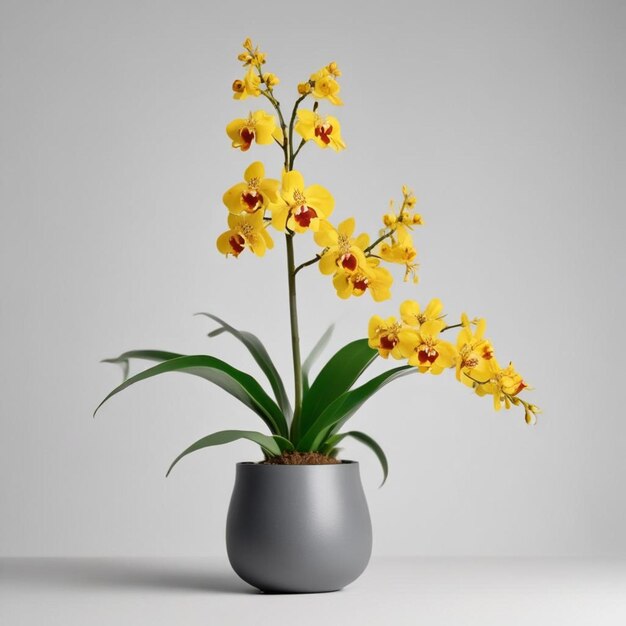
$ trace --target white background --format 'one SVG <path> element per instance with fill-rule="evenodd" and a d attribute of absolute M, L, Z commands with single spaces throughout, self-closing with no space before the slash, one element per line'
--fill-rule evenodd
<path fill-rule="evenodd" d="M 626 555 L 626 521 L 623 388 L 624 158 L 624 4 L 617 2 L 362 2 L 355 8 L 331 2 L 29 2 L 1 0 L 0 225 L 0 555 L 222 555 L 224 522 L 236 461 L 258 458 L 254 445 L 242 443 L 193 455 L 165 480 L 167 464 L 190 443 L 215 429 L 258 427 L 257 421 L 230 397 L 200 380 L 173 376 L 145 382 L 111 401 L 94 422 L 90 415 L 100 399 L 120 381 L 120 370 L 97 362 L 131 348 L 160 348 L 188 353 L 210 352 L 252 372 L 246 352 L 230 338 L 205 339 L 211 324 L 191 314 L 207 309 L 261 336 L 288 379 L 290 362 L 283 241 L 265 258 L 222 259 L 213 246 L 227 216 L 220 197 L 252 160 L 262 159 L 278 178 L 281 154 L 275 146 L 252 148 L 246 155 L 230 149 L 225 123 L 263 105 L 260 101 L 233 102 L 229 85 L 243 73 L 235 58 L 244 37 L 251 36 L 269 53 L 268 70 L 279 74 L 281 100 L 292 101 L 296 83 L 333 59 L 341 66 L 344 108 L 322 110 L 340 117 L 348 150 L 338 155 L 307 145 L 298 161 L 306 180 L 326 185 L 336 197 L 336 221 L 354 214 L 361 229 L 374 233 L 389 201 L 405 182 L 416 190 L 426 226 L 416 235 L 422 277 L 418 287 L 396 281 L 393 301 L 337 300 L 329 279 L 312 267 L 302 273 L 299 285 L 304 352 L 331 322 L 338 322 L 334 347 L 365 334 L 370 314 L 393 315 L 403 299 L 441 297 L 452 320 L 462 311 L 485 317 L 501 361 L 512 359 L 535 389 L 531 397 L 546 411 L 535 428 L 526 427 L 519 411 L 494 413 L 488 400 L 475 397 L 450 376 L 406 378 L 385 389 L 354 418 L 352 426 L 379 439 L 391 461 L 388 485 L 378 491 L 380 471 L 372 454 L 355 442 L 345 455 L 359 460 L 373 518 L 376 555 Z M 307 259 L 314 248 L 301 237 L 297 257 Z"/>

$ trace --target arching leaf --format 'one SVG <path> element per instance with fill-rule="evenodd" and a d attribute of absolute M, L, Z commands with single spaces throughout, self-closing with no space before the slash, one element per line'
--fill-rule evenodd
<path fill-rule="evenodd" d="M 104 363 L 121 364 L 123 371 L 123 380 L 128 379 L 129 367 L 129 361 L 134 358 L 159 362 L 161 362 L 184 356 L 181 354 L 157 350 L 136 350 L 132 351 L 128 351 L 115 358 L 104 359 L 100 362 Z"/>
<path fill-rule="evenodd" d="M 404 365 L 382 373 L 359 387 L 345 392 L 326 407 L 323 411 L 313 422 L 306 432 L 297 443 L 297 450 L 318 450 L 328 436 L 343 425 L 365 402 L 385 385 L 400 377 L 416 372 L 417 369 L 408 365 Z"/>
<path fill-rule="evenodd" d="M 309 377 L 311 368 L 329 342 L 335 327 L 332 323 L 327 330 L 323 334 L 317 342 L 303 363 L 302 368 L 303 383 L 304 393 L 308 392 L 310 386 L 309 383 Z"/>
<path fill-rule="evenodd" d="M 388 462 L 385 453 L 377 442 L 367 434 L 359 431 L 350 431 L 333 435 L 327 439 L 323 446 L 324 454 L 328 449 L 328 453 L 335 449 L 336 445 L 342 441 L 345 437 L 351 437 L 362 443 L 371 449 L 377 457 L 381 465 L 383 472 L 383 480 L 380 486 L 381 488 L 383 486 L 388 476 Z"/>
<path fill-rule="evenodd" d="M 224 332 L 228 332 L 244 344 L 269 381 L 279 406 L 287 418 L 291 418 L 292 412 L 291 406 L 282 380 L 268 352 L 260 340 L 253 334 L 249 332 L 238 330 L 233 327 L 220 318 L 210 313 L 204 312 L 195 314 L 206 316 L 218 323 L 221 327 L 209 333 L 208 337 L 214 337 Z"/>
<path fill-rule="evenodd" d="M 299 424 L 292 425 L 292 438 L 297 439 L 300 433 L 305 433 L 326 408 L 350 388 L 377 356 L 379 352 L 369 347 L 367 339 L 359 339 L 348 344 L 335 353 L 323 367 L 308 391 L 304 397 Z"/>
<path fill-rule="evenodd" d="M 109 399 L 131 385 L 146 379 L 162 374 L 172 372 L 178 372 L 190 374 L 203 378 L 219 386 L 251 409 L 260 416 L 274 434 L 288 436 L 288 426 L 283 414 L 277 405 L 253 377 L 212 356 L 202 355 L 184 356 L 171 359 L 138 374 L 128 379 L 111 392 L 100 404 L 94 413 L 94 417 L 101 406 Z"/>
<path fill-rule="evenodd" d="M 176 464 L 185 456 L 195 451 L 205 448 L 230 443 L 242 439 L 246 439 L 252 441 L 260 446 L 265 454 L 269 456 L 277 456 L 281 454 L 283 444 L 290 444 L 286 439 L 276 436 L 272 437 L 256 431 L 228 430 L 216 432 L 200 439 L 183 451 L 172 463 L 167 472 L 166 476 L 168 476 Z"/>

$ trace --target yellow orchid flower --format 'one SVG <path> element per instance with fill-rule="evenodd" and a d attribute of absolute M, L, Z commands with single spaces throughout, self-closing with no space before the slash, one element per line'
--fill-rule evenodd
<path fill-rule="evenodd" d="M 403 264 L 405 268 L 404 282 L 407 282 L 411 276 L 414 283 L 420 282 L 417 272 L 418 265 L 415 261 L 417 256 L 417 252 L 413 245 L 409 234 L 402 230 L 398 226 L 397 233 L 399 237 L 393 240 L 391 244 L 387 243 L 383 243 L 378 247 L 377 255 L 387 262 L 397 264 Z"/>
<path fill-rule="evenodd" d="M 315 112 L 307 109 L 298 109 L 298 120 L 295 126 L 296 132 L 306 141 L 312 140 L 323 149 L 329 147 L 336 151 L 347 148 L 341 137 L 341 130 L 339 122 L 336 117 L 330 116 L 324 118 Z"/>
<path fill-rule="evenodd" d="M 455 347 L 449 342 L 440 339 L 439 334 L 442 328 L 441 320 L 430 320 L 423 323 L 417 331 L 408 331 L 406 335 L 410 340 L 406 342 L 409 346 L 409 350 L 404 350 L 403 356 L 408 357 L 408 363 L 416 367 L 423 373 L 428 372 L 436 375 L 455 365 L 457 355 Z"/>
<path fill-rule="evenodd" d="M 309 77 L 312 84 L 312 93 L 316 99 L 328 99 L 333 105 L 342 105 L 343 101 L 338 96 L 340 89 L 339 85 L 335 79 L 338 71 L 336 64 L 332 64 L 323 68 Z M 333 65 L 335 70 L 328 69 Z"/>
<path fill-rule="evenodd" d="M 370 318 L 368 329 L 368 344 L 371 348 L 376 349 L 383 358 L 387 359 L 390 355 L 395 359 L 402 359 L 407 349 L 402 340 L 406 341 L 406 335 L 403 325 L 392 316 L 384 319 L 377 315 Z"/>
<path fill-rule="evenodd" d="M 248 118 L 239 118 L 232 121 L 226 126 L 226 133 L 232 141 L 232 146 L 239 149 L 243 152 L 248 150 L 254 140 L 261 145 L 271 144 L 275 139 L 281 143 L 283 140 L 283 134 L 281 128 L 277 125 L 274 117 L 264 111 L 257 111 L 249 114 Z"/>
<path fill-rule="evenodd" d="M 320 258 L 319 267 L 322 274 L 331 275 L 340 269 L 348 273 L 356 272 L 357 268 L 366 266 L 367 262 L 364 251 L 370 242 L 368 234 L 360 234 L 356 239 L 352 238 L 355 226 L 355 218 L 350 218 L 340 223 L 336 229 L 327 221 L 320 222 L 319 230 L 314 235 L 315 242 L 325 249 Z"/>
<path fill-rule="evenodd" d="M 293 170 L 288 172 L 283 172 L 280 194 L 282 203 L 280 199 L 270 207 L 272 214 L 272 224 L 277 230 L 282 231 L 288 229 L 295 232 L 302 233 L 310 229 L 315 232 L 319 229 L 320 220 L 330 217 L 334 208 L 334 199 L 330 192 L 320 185 L 312 185 L 305 187 L 303 176 L 299 171 Z"/>
<path fill-rule="evenodd" d="M 494 357 L 483 362 L 484 366 L 481 371 L 471 375 L 464 374 L 472 378 L 476 393 L 480 396 L 489 395 L 493 396 L 494 409 L 497 411 L 501 409 L 503 403 L 507 409 L 513 404 L 517 404 L 523 402 L 515 397 L 528 386 L 522 377 L 515 369 L 512 362 L 502 370 L 497 361 Z M 531 406 L 524 402 L 523 403 L 526 408 Z M 538 411 L 532 411 L 533 414 Z"/>
<path fill-rule="evenodd" d="M 442 330 L 445 324 L 441 319 L 443 314 L 443 303 L 438 298 L 433 298 L 422 312 L 420 306 L 416 301 L 408 300 L 404 301 L 400 307 L 400 312 L 403 322 L 408 325 L 419 329 L 421 325 L 428 321 L 436 321 L 440 322 Z"/>
<path fill-rule="evenodd" d="M 359 266 L 356 271 L 350 272 L 340 268 L 335 275 L 333 279 L 333 284 L 339 297 L 343 299 L 347 299 L 351 296 L 361 296 L 368 290 L 375 301 L 379 302 L 391 298 L 391 292 L 390 288 L 393 281 L 393 278 L 390 272 L 384 268 L 378 267 L 379 261 L 373 258 L 367 258 L 367 264 L 363 266 Z"/>
<path fill-rule="evenodd" d="M 237 215 L 244 213 L 253 213 L 258 211 L 262 214 L 271 204 L 278 201 L 278 193 L 279 181 L 274 179 L 266 179 L 264 164 L 257 160 L 244 171 L 244 181 L 233 186 L 223 195 L 223 201 L 230 213 Z"/>
<path fill-rule="evenodd" d="M 484 319 L 480 319 L 476 321 L 476 329 L 474 332 L 467 317 L 464 313 L 462 316 L 462 327 L 457 337 L 457 349 L 459 357 L 456 364 L 456 379 L 470 386 L 475 385 L 470 377 L 473 376 L 473 371 L 480 367 L 481 363 L 491 360 L 494 355 L 494 350 L 489 340 L 484 338 L 486 323 Z"/>
<path fill-rule="evenodd" d="M 261 88 L 260 90 L 261 79 L 252 66 L 250 68 L 247 72 L 243 80 L 235 80 L 232 86 L 233 92 L 233 98 L 237 100 L 244 100 L 248 97 L 257 97 L 261 95 Z"/>
<path fill-rule="evenodd" d="M 247 248 L 256 255 L 260 257 L 264 256 L 266 249 L 273 249 L 273 241 L 270 236 L 265 227 L 262 210 L 252 214 L 236 215 L 229 213 L 228 218 L 228 222 L 229 230 L 221 234 L 217 240 L 217 248 L 222 254 L 238 257 L 241 252 Z"/>

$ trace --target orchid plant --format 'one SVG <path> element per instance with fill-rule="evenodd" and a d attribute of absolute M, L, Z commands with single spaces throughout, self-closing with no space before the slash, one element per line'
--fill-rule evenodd
<path fill-rule="evenodd" d="M 485 337 L 485 321 L 462 314 L 456 323 L 446 323 L 442 301 L 433 298 L 424 308 L 411 299 L 401 303 L 399 318 L 374 315 L 369 322 L 368 337 L 354 340 L 337 351 L 311 381 L 311 367 L 331 338 L 332 327 L 326 331 L 303 363 L 300 351 L 296 289 L 301 271 L 315 264 L 323 275 L 330 276 L 338 297 L 344 299 L 369 294 L 376 303 L 390 298 L 393 275 L 385 265 L 404 267 L 404 281 L 418 281 L 413 229 L 423 224 L 413 192 L 405 186 L 397 209 L 393 202 L 382 218 L 383 227 L 373 240 L 365 233 L 355 236 L 355 220 L 351 217 L 334 226 L 329 220 L 335 207 L 332 194 L 320 184 L 305 184 L 302 173 L 293 167 L 300 152 L 307 144 L 335 151 L 346 149 L 337 117 L 321 114 L 320 104 L 341 105 L 338 65 L 331 62 L 297 86 L 298 96 L 287 118 L 274 92 L 279 80 L 275 74 L 264 71 L 266 56 L 246 38 L 239 58 L 245 69 L 245 77 L 232 83 L 234 100 L 265 98 L 273 109 L 273 114 L 260 109 L 229 123 L 225 129 L 233 148 L 247 153 L 254 145 L 278 145 L 284 159 L 281 180 L 268 178 L 262 161 L 253 161 L 244 171 L 243 180 L 225 191 L 223 202 L 228 211 L 228 229 L 217 238 L 218 251 L 235 259 L 246 252 L 261 257 L 275 245 L 270 231 L 285 236 L 294 388 L 293 408 L 282 380 L 265 347 L 254 334 L 234 328 L 214 314 L 204 313 L 218 325 L 209 336 L 228 333 L 241 342 L 266 376 L 272 395 L 252 376 L 213 356 L 180 354 L 154 350 L 132 350 L 106 362 L 123 364 L 126 379 L 100 404 L 135 383 L 170 371 L 196 375 L 216 384 L 254 411 L 263 421 L 269 433 L 239 430 L 216 431 L 191 445 L 174 460 L 167 474 L 179 460 L 193 451 L 245 438 L 259 445 L 267 462 L 292 462 L 298 455 L 324 462 L 335 462 L 339 443 L 347 436 L 366 444 L 378 456 L 386 479 L 389 464 L 381 447 L 364 432 L 343 430 L 346 424 L 359 408 L 385 385 L 401 377 L 416 373 L 439 375 L 446 370 L 454 370 L 456 379 L 480 396 L 491 396 L 495 410 L 522 407 L 527 423 L 533 424 L 540 409 L 518 395 L 529 387 L 511 363 L 502 368 L 497 361 L 491 341 Z M 319 250 L 313 258 L 296 265 L 294 245 L 298 238 L 311 232 Z M 357 385 L 366 368 L 378 357 L 406 362 Z M 160 363 L 129 378 L 129 360 L 142 359 Z M 447 341 L 448 333 L 456 330 L 456 341 Z"/>

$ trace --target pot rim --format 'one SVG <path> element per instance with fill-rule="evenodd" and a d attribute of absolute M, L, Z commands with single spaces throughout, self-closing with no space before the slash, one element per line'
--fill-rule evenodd
<path fill-rule="evenodd" d="M 262 467 L 285 468 L 325 468 L 332 467 L 337 468 L 343 466 L 350 466 L 359 465 L 358 461 L 346 459 L 341 461 L 340 463 L 316 464 L 280 464 L 264 463 L 249 461 L 241 461 L 236 463 L 236 467 L 243 466 L 255 466 Z"/>

